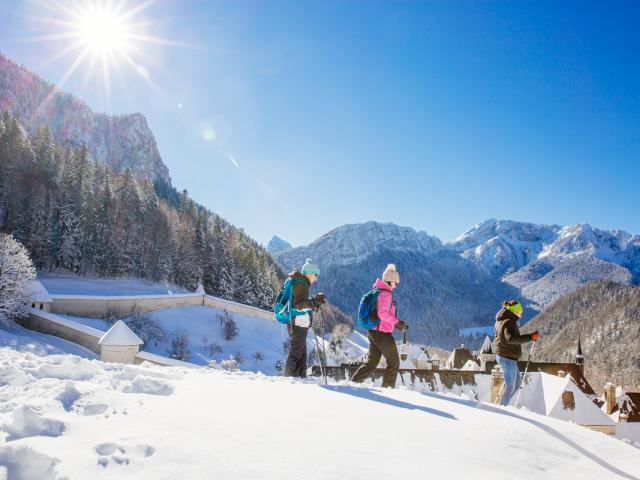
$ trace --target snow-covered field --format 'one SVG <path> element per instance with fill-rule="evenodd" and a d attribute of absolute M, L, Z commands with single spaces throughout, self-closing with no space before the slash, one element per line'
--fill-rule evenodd
<path fill-rule="evenodd" d="M 167 294 L 171 294 L 192 293 L 182 287 L 166 283 L 157 283 L 147 280 L 136 278 L 115 278 L 81 277 L 76 275 L 68 274 L 67 275 L 51 276 L 39 276 L 38 278 L 50 294 L 69 295 L 85 295 L 118 296 Z"/>
<path fill-rule="evenodd" d="M 78 479 L 263 479 L 480 478 L 504 479 L 523 478 L 566 480 L 640 478 L 640 449 L 577 425 L 510 408 L 496 407 L 450 396 L 406 390 L 383 390 L 365 385 L 331 384 L 326 388 L 314 380 L 300 381 L 245 372 L 228 372 L 220 370 L 110 364 L 69 355 L 38 356 L 1 347 L 0 356 L 0 478 L 27 480 Z"/>

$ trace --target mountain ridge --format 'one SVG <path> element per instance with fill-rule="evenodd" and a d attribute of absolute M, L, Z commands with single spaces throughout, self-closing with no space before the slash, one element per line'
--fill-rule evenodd
<path fill-rule="evenodd" d="M 171 184 L 170 174 L 160 155 L 155 138 L 148 125 L 145 117 L 140 113 L 113 116 L 92 111 L 87 104 L 75 96 L 46 81 L 36 74 L 8 58 L 0 52 L 0 112 L 6 111 L 19 118 L 22 124 L 29 134 L 33 134 L 43 127 L 47 127 L 56 141 L 75 148 L 86 144 L 91 158 L 105 163 L 116 171 L 121 173 L 130 168 L 138 180 L 162 178 L 166 183 Z"/>

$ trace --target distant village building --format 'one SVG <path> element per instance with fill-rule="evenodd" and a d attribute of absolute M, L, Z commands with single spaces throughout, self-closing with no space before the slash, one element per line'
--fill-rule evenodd
<path fill-rule="evenodd" d="M 609 382 L 605 386 L 604 397 L 604 401 L 601 408 L 603 412 L 607 415 L 614 421 L 622 423 L 633 422 L 640 422 L 640 392 L 626 392 L 620 388 L 620 393 L 614 384 Z"/>
<path fill-rule="evenodd" d="M 446 369 L 458 370 L 462 368 L 468 361 L 474 358 L 471 351 L 463 345 L 462 345 L 453 351 L 445 363 Z"/>
<path fill-rule="evenodd" d="M 525 388 L 523 388 L 519 399 L 515 395 L 511 405 L 518 401 L 518 406 L 523 406 L 532 411 L 544 415 L 579 424 L 604 433 L 615 434 L 615 422 L 600 409 L 591 396 L 584 393 L 571 376 L 558 376 L 540 372 L 527 375 Z"/>

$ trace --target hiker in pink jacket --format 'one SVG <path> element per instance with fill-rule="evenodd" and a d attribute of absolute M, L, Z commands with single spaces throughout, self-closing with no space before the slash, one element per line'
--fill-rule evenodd
<path fill-rule="evenodd" d="M 394 264 L 389 264 L 382 275 L 382 279 L 378 278 L 372 287 L 379 290 L 377 301 L 377 314 L 379 323 L 377 327 L 368 331 L 369 349 L 367 362 L 360 366 L 352 376 L 351 381 L 359 383 L 365 380 L 375 369 L 383 355 L 387 365 L 383 378 L 382 387 L 394 388 L 400 364 L 400 360 L 397 347 L 392 334 L 395 328 L 404 331 L 408 328 L 405 322 L 397 318 L 395 303 L 392 298 L 392 292 L 400 282 L 399 275 Z"/>

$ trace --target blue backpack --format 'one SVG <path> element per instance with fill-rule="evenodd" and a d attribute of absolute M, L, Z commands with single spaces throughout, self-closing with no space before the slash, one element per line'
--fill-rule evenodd
<path fill-rule="evenodd" d="M 377 313 L 377 301 L 380 290 L 378 289 L 373 289 L 362 296 L 358 310 L 357 321 L 357 325 L 361 328 L 369 330 L 377 328 L 380 322 Z"/>
<path fill-rule="evenodd" d="M 292 305 L 293 295 L 293 288 L 296 282 L 300 282 L 303 280 L 291 278 L 287 278 L 280 292 L 277 297 L 273 308 L 275 320 L 282 324 L 289 324 L 293 315 L 294 316 L 303 314 L 306 312 L 294 309 Z"/>

